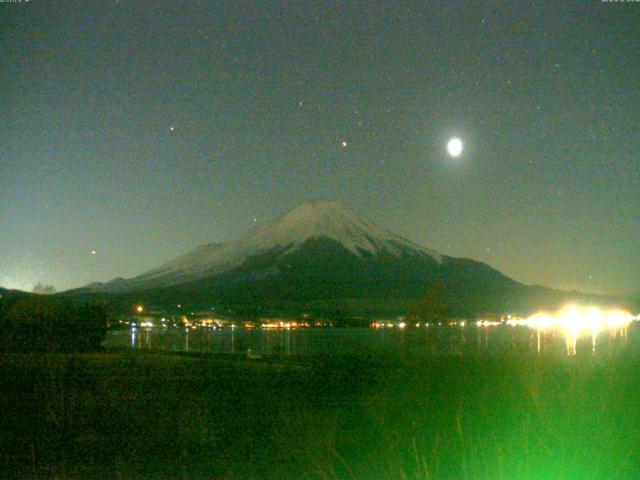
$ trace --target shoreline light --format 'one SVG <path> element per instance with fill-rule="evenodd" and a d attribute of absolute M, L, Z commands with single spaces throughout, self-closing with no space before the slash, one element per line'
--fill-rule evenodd
<path fill-rule="evenodd" d="M 542 331 L 552 329 L 560 329 L 573 335 L 592 334 L 607 330 L 614 330 L 628 327 L 633 321 L 637 321 L 638 317 L 634 316 L 628 312 L 620 309 L 604 309 L 597 307 L 587 307 L 573 304 L 569 304 L 558 311 L 553 313 L 543 311 L 521 320 L 509 320 L 509 324 L 515 326 L 526 326 L 533 329 Z"/>

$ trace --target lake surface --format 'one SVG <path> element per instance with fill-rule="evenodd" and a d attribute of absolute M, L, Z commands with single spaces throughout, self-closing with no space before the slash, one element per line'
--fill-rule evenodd
<path fill-rule="evenodd" d="M 640 353 L 640 325 L 635 322 L 626 327 L 578 335 L 560 331 L 542 331 L 523 326 L 502 325 L 488 327 L 472 326 L 434 326 L 418 328 L 341 328 L 255 329 L 234 328 L 186 330 L 182 328 L 143 328 L 117 329 L 109 332 L 104 346 L 113 348 L 225 354 L 245 354 L 249 348 L 254 355 L 345 355 L 403 356 L 414 357 L 437 355 L 457 355 L 511 353 L 567 356 L 578 355 L 611 355 Z"/>

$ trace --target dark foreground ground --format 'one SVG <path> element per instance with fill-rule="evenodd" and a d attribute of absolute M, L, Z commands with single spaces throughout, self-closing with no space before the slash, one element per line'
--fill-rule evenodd
<path fill-rule="evenodd" d="M 0 355 L 0 475 L 4 478 L 167 478 L 258 479 L 489 479 L 493 480 L 640 479 L 640 361 L 635 358 L 573 358 L 553 361 L 526 357 L 441 357 L 418 361 L 395 359 L 316 358 L 284 361 L 275 359 L 251 361 L 240 359 L 161 354 L 109 353 L 78 355 Z"/>

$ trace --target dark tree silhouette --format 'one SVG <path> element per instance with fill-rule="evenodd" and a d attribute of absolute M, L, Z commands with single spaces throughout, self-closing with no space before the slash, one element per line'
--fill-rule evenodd
<path fill-rule="evenodd" d="M 106 333 L 107 319 L 104 308 L 100 305 L 84 304 L 40 296 L 27 296 L 7 300 L 0 303 L 0 351 L 26 352 L 33 351 L 62 352 L 83 352 L 100 350 L 102 342 Z"/>
<path fill-rule="evenodd" d="M 446 288 L 440 284 L 436 283 L 429 286 L 417 301 L 410 306 L 407 313 L 410 318 L 421 321 L 434 322 L 443 321 L 451 317 L 451 305 Z"/>

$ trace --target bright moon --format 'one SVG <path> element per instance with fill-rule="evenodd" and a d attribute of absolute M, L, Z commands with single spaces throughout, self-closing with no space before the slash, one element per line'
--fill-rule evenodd
<path fill-rule="evenodd" d="M 454 137 L 448 141 L 447 146 L 447 150 L 448 154 L 452 157 L 457 157 L 461 155 L 463 148 L 463 144 L 460 138 Z"/>

